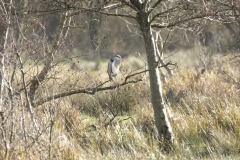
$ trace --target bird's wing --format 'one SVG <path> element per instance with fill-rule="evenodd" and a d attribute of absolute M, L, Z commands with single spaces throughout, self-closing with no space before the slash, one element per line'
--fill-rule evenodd
<path fill-rule="evenodd" d="M 107 73 L 108 71 L 109 77 L 112 73 L 112 69 L 113 59 L 110 59 L 109 63 L 108 64 L 108 68 Z"/>
<path fill-rule="evenodd" d="M 110 81 L 113 81 L 113 69 L 112 71 L 113 67 L 113 63 L 114 61 L 115 60 L 111 59 L 110 60 L 108 63 L 108 70 L 107 70 L 109 77 Z"/>

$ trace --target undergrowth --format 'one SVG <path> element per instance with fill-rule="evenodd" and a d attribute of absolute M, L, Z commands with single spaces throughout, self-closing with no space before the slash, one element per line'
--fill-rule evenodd
<path fill-rule="evenodd" d="M 220 69 L 218 66 L 205 68 L 204 73 L 192 67 L 185 67 L 176 69 L 173 75 L 164 86 L 164 97 L 168 103 L 167 107 L 175 137 L 174 148 L 171 154 L 165 154 L 157 144 L 157 139 L 153 116 L 153 112 L 150 101 L 149 82 L 146 80 L 137 84 L 117 88 L 113 90 L 100 92 L 93 95 L 75 95 L 51 102 L 43 105 L 35 109 L 40 132 L 34 129 L 34 125 L 31 121 L 31 117 L 26 110 L 22 114 L 21 105 L 11 112 L 17 116 L 10 122 L 5 121 L 1 129 L 6 131 L 10 130 L 11 123 L 14 122 L 16 130 L 8 148 L 4 147 L 4 143 L 0 145 L 0 159 L 111 159 L 240 159 L 240 86 L 239 79 L 235 78 L 234 84 L 231 76 L 226 76 L 232 74 L 237 77 L 240 77 L 236 67 L 226 62 Z M 18 116 L 25 113 L 24 123 L 20 116 Z"/>

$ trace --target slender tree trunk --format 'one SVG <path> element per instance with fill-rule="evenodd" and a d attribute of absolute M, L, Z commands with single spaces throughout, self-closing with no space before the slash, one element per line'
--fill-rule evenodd
<path fill-rule="evenodd" d="M 48 74 L 52 67 L 52 63 L 55 55 L 58 49 L 60 41 L 60 37 L 61 37 L 65 22 L 67 18 L 67 12 L 63 12 L 65 13 L 62 13 L 61 17 L 56 33 L 54 41 L 52 45 L 52 49 L 51 52 L 45 51 L 48 52 L 46 58 L 45 64 L 43 68 L 39 74 L 35 76 L 36 77 L 32 80 L 31 81 L 29 93 L 30 97 L 29 95 L 30 101 L 32 106 L 34 106 L 35 102 L 34 104 L 36 93 L 36 92 L 41 82 L 45 80 L 46 75 Z"/>
<path fill-rule="evenodd" d="M 138 16 L 140 20 L 139 22 L 141 30 L 142 30 L 145 44 L 146 51 L 149 70 L 150 85 L 151 95 L 151 101 L 153 106 L 154 114 L 155 121 L 160 140 L 160 145 L 165 149 L 169 149 L 173 143 L 174 136 L 172 130 L 166 111 L 166 109 L 164 105 L 164 101 L 162 95 L 162 88 L 161 84 L 159 71 L 157 67 L 158 63 L 157 64 L 158 58 L 155 43 L 154 37 L 152 34 L 152 30 L 148 21 L 148 15 L 146 14 L 142 14 Z"/>
<path fill-rule="evenodd" d="M 97 70 L 100 64 L 100 58 L 101 60 L 100 51 L 100 44 L 98 38 L 99 40 L 99 34 L 98 29 L 101 24 L 101 15 L 97 12 L 89 12 L 89 35 L 91 43 L 91 44 L 93 51 L 97 51 L 94 57 L 95 57 L 96 64 L 95 69 Z M 98 6 L 100 0 L 90 1 L 90 8 L 94 8 L 94 7 Z"/>
<path fill-rule="evenodd" d="M 7 41 L 9 32 L 10 20 L 10 16 L 9 9 L 10 11 L 11 7 L 9 7 L 5 4 L 10 4 L 12 3 L 11 0 L 5 0 L 0 2 L 1 6 L 0 10 L 4 12 L 0 14 L 0 111 L 4 110 L 3 109 L 2 107 L 3 103 L 4 92 L 5 82 L 5 59 L 6 55 L 5 51 L 7 46 Z"/>

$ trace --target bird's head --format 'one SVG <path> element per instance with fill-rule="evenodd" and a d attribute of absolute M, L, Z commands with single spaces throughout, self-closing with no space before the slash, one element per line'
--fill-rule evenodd
<path fill-rule="evenodd" d="M 122 62 L 125 60 L 123 59 L 122 58 L 120 55 L 116 55 L 115 58 L 118 58 L 119 61 Z"/>
<path fill-rule="evenodd" d="M 117 57 L 121 60 L 122 59 L 120 55 L 116 55 L 115 57 Z"/>

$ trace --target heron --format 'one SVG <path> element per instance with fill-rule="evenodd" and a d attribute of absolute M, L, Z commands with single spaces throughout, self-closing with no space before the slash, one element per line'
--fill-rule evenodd
<path fill-rule="evenodd" d="M 121 60 L 122 62 L 122 59 L 120 55 L 116 55 L 115 57 L 111 58 L 108 64 L 108 70 L 107 70 L 109 77 L 110 81 L 113 81 L 115 77 L 116 77 L 119 71 Z"/>

